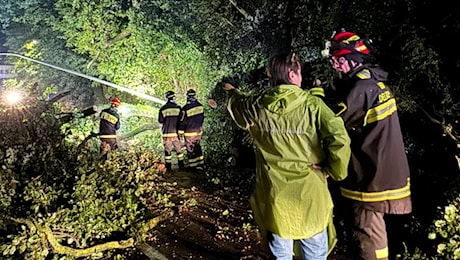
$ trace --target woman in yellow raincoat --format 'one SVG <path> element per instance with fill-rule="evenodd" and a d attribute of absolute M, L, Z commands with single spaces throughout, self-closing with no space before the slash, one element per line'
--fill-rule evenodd
<path fill-rule="evenodd" d="M 250 133 L 254 141 L 256 157 L 256 180 L 255 189 L 250 200 L 255 220 L 267 240 L 271 251 L 277 259 L 292 259 L 294 240 L 300 240 L 301 250 L 304 259 L 325 259 L 335 243 L 335 237 L 328 237 L 327 228 L 332 219 L 333 203 L 328 188 L 326 179 L 329 175 L 335 180 L 343 180 L 347 175 L 347 168 L 350 157 L 350 140 L 341 118 L 336 116 L 320 98 L 300 88 L 302 79 L 300 59 L 292 52 L 278 55 L 271 58 L 267 66 L 267 71 L 270 77 L 272 86 L 257 96 L 242 93 L 227 83 L 224 87 L 228 95 L 227 108 L 237 125 Z"/>

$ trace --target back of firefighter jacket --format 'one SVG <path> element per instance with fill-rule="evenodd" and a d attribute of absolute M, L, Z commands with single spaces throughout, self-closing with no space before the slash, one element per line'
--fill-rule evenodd
<path fill-rule="evenodd" d="M 181 112 L 181 107 L 174 101 L 176 100 L 168 100 L 167 103 L 160 108 L 158 118 L 158 122 L 162 124 L 162 131 L 163 137 L 173 137 L 177 136 L 178 125 L 179 121 L 179 116 Z"/>
<path fill-rule="evenodd" d="M 99 131 L 100 135 L 116 135 L 116 131 L 120 128 L 120 117 L 115 108 L 111 107 L 105 109 L 101 111 L 100 118 L 100 122 Z"/>
<path fill-rule="evenodd" d="M 183 106 L 180 125 L 180 129 L 184 131 L 185 135 L 190 134 L 201 134 L 203 122 L 204 122 L 204 109 L 201 103 L 194 99 L 189 99 L 186 105 Z"/>
<path fill-rule="evenodd" d="M 404 146 L 397 110 L 396 101 L 391 91 L 385 83 L 386 79 L 386 73 L 378 67 L 365 65 L 357 71 L 351 74 L 348 82 L 349 90 L 343 102 L 343 110 L 341 114 L 351 139 L 352 157 L 348 179 L 343 182 L 342 195 L 350 199 L 365 202 L 374 202 L 403 199 L 410 196 L 410 177 L 409 168 Z"/>

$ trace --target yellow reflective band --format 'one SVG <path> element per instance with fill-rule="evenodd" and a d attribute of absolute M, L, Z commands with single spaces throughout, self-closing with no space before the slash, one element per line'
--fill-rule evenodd
<path fill-rule="evenodd" d="M 162 113 L 164 117 L 173 116 L 179 116 L 180 112 L 180 108 L 168 108 L 164 110 L 163 109 Z"/>
<path fill-rule="evenodd" d="M 349 44 L 350 41 L 357 41 L 361 38 L 357 35 L 354 35 L 352 36 L 347 39 L 342 41 L 344 43 Z"/>
<path fill-rule="evenodd" d="M 102 138 L 107 139 L 115 139 L 118 137 L 115 135 L 101 135 L 98 137 Z"/>
<path fill-rule="evenodd" d="M 386 118 L 392 114 L 397 111 L 397 109 L 396 102 L 394 98 L 391 98 L 391 99 L 384 103 L 373 108 L 368 110 L 365 116 L 364 121 L 364 126 L 371 123 L 382 120 Z"/>
<path fill-rule="evenodd" d="M 203 161 L 204 160 L 204 156 L 200 156 L 198 157 L 189 159 L 189 163 L 198 162 L 199 161 Z"/>
<path fill-rule="evenodd" d="M 199 161 L 190 163 L 189 161 L 189 166 L 191 167 L 195 167 L 199 165 L 203 165 L 204 163 L 204 161 L 203 160 Z"/>
<path fill-rule="evenodd" d="M 356 74 L 356 76 L 360 78 L 361 79 L 367 79 L 371 78 L 371 75 L 369 70 L 367 69 L 365 69 L 361 71 Z"/>
<path fill-rule="evenodd" d="M 376 253 L 376 258 L 379 259 L 384 258 L 388 258 L 389 254 L 388 249 L 388 247 L 386 247 L 382 249 L 378 249 L 374 252 Z"/>
<path fill-rule="evenodd" d="M 345 197 L 353 200 L 367 202 L 376 202 L 390 200 L 395 200 L 405 198 L 411 196 L 410 185 L 410 178 L 407 179 L 407 184 L 405 187 L 398 189 L 382 191 L 383 192 L 362 192 L 354 191 L 347 189 L 341 187 L 341 194 Z"/>
<path fill-rule="evenodd" d="M 341 102 L 337 104 L 338 107 L 342 107 L 342 108 L 338 113 L 337 111 L 336 116 L 339 116 L 340 115 L 347 110 L 347 107 L 345 103 L 343 102 Z"/>
<path fill-rule="evenodd" d="M 362 45 L 357 48 L 356 49 L 356 50 L 361 51 L 365 50 L 368 48 L 364 45 Z"/>
<path fill-rule="evenodd" d="M 318 96 L 325 97 L 325 93 L 323 88 L 319 87 L 316 87 L 312 88 L 308 91 L 312 94 L 316 96 Z"/>
<path fill-rule="evenodd" d="M 177 134 L 175 133 L 164 133 L 163 136 L 163 138 L 176 137 L 177 137 Z"/>
<path fill-rule="evenodd" d="M 386 86 L 385 85 L 383 82 L 378 82 L 377 84 L 381 89 L 385 89 Z"/>
<path fill-rule="evenodd" d="M 196 132 L 184 133 L 184 136 L 189 137 L 196 136 L 200 136 L 202 135 L 202 131 L 198 132 Z"/>
<path fill-rule="evenodd" d="M 191 117 L 196 115 L 203 114 L 204 112 L 204 110 L 202 106 L 199 106 L 192 108 L 186 111 L 187 117 Z"/>
<path fill-rule="evenodd" d="M 165 156 L 165 160 L 171 160 L 172 159 L 172 155 L 168 156 Z"/>
<path fill-rule="evenodd" d="M 177 154 L 177 158 L 180 160 L 183 159 L 184 155 L 182 154 Z"/>
<path fill-rule="evenodd" d="M 179 129 L 178 134 L 184 134 L 184 130 L 180 130 Z"/>
<path fill-rule="evenodd" d="M 119 119 L 115 116 L 111 114 L 104 111 L 104 112 L 101 113 L 101 119 L 103 119 L 113 124 L 116 124 L 118 120 Z"/>

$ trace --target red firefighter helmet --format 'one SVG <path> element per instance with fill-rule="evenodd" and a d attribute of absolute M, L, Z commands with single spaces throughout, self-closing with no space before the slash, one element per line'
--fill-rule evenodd
<path fill-rule="evenodd" d="M 121 101 L 116 97 L 112 99 L 111 102 L 112 105 L 118 107 L 121 103 Z"/>
<path fill-rule="evenodd" d="M 327 55 L 331 55 L 335 57 L 340 57 L 344 55 L 352 53 L 356 54 L 365 55 L 369 54 L 369 49 L 361 38 L 356 34 L 343 29 L 338 32 L 333 34 L 332 38 L 326 45 L 328 51 L 324 50 L 323 53 L 327 53 Z"/>

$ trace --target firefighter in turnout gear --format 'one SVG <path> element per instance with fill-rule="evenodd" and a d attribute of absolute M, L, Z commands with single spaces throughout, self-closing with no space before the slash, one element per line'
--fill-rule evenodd
<path fill-rule="evenodd" d="M 180 133 L 184 135 L 187 154 L 188 167 L 194 169 L 200 169 L 204 162 L 204 158 L 202 150 L 200 143 L 202 135 L 202 127 L 204 120 L 204 109 L 201 103 L 197 100 L 196 95 L 196 91 L 190 88 L 187 92 L 187 103 L 183 107 L 180 122 Z"/>
<path fill-rule="evenodd" d="M 101 156 L 102 160 L 106 160 L 108 156 L 107 152 L 111 149 L 113 150 L 118 148 L 117 143 L 117 131 L 120 127 L 120 117 L 117 110 L 121 103 L 119 99 L 115 97 L 111 101 L 111 106 L 101 111 L 100 116 L 99 134 L 100 142 L 100 146 Z"/>
<path fill-rule="evenodd" d="M 162 136 L 163 140 L 165 164 L 167 171 L 172 171 L 172 151 L 174 147 L 179 165 L 179 169 L 184 168 L 184 156 L 181 149 L 181 144 L 178 135 L 178 131 L 179 117 L 181 112 L 181 108 L 176 102 L 175 97 L 175 93 L 172 91 L 167 91 L 165 94 L 165 98 L 168 102 L 160 108 L 158 118 L 158 122 L 162 124 Z"/>
<path fill-rule="evenodd" d="M 365 63 L 364 58 L 369 54 L 369 50 L 364 41 L 355 33 L 341 30 L 332 37 L 323 53 L 329 55 L 331 65 L 338 74 L 337 91 L 341 101 L 339 114 L 343 119 L 351 140 L 352 158 L 350 162 L 348 177 L 341 183 L 341 193 L 350 203 L 350 219 L 353 223 L 353 232 L 359 243 L 359 259 L 374 260 L 389 259 L 388 242 L 384 214 L 407 214 L 412 212 L 412 207 L 410 185 L 410 173 L 405 151 L 397 110 L 396 102 L 392 92 L 387 85 L 387 73 L 377 65 Z"/>

